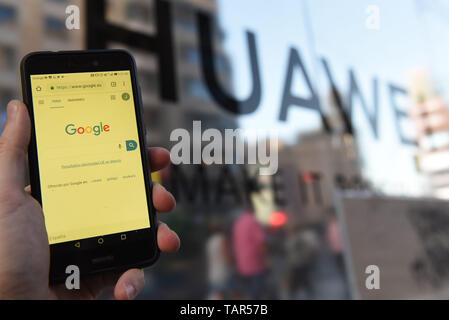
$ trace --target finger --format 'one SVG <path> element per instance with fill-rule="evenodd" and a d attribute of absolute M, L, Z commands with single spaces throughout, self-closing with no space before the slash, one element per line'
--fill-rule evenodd
<path fill-rule="evenodd" d="M 172 230 L 164 223 L 159 223 L 158 231 L 157 236 L 158 246 L 161 251 L 166 252 L 175 252 L 179 250 L 180 246 L 180 240 L 177 234 Z"/>
<path fill-rule="evenodd" d="M 169 151 L 163 148 L 157 147 L 152 147 L 154 148 L 149 148 L 150 167 L 152 172 L 158 171 L 164 168 L 170 164 L 170 155 Z"/>
<path fill-rule="evenodd" d="M 0 176 L 0 188 L 23 190 L 25 183 L 25 162 L 26 152 L 30 137 L 30 122 L 26 106 L 21 102 L 17 100 L 13 100 L 8 104 L 7 111 L 7 121 L 0 139 L 0 172 L 2 173 Z"/>
<path fill-rule="evenodd" d="M 159 212 L 168 212 L 172 210 L 173 210 L 176 205 L 176 203 L 175 199 L 171 193 L 166 190 L 163 186 L 157 183 L 153 183 L 153 202 L 155 209 Z"/>
<path fill-rule="evenodd" d="M 114 295 L 117 300 L 132 300 L 143 290 L 145 283 L 144 277 L 144 273 L 142 269 L 130 269 L 123 274 L 119 279 L 115 287 L 114 291 Z"/>
<path fill-rule="evenodd" d="M 27 194 L 31 195 L 31 186 L 29 185 L 27 185 L 24 189 L 26 193 L 29 193 Z"/>

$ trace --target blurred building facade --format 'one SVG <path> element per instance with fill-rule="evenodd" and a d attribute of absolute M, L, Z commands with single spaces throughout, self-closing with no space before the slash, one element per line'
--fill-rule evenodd
<path fill-rule="evenodd" d="M 68 4 L 77 5 L 82 12 L 84 5 L 84 1 L 78 0 L 73 1 L 57 0 L 23 0 L 19 1 L 11 0 L 0 0 L 0 7 L 0 123 L 2 127 L 4 123 L 6 115 L 5 111 L 7 103 L 12 99 L 21 97 L 19 66 L 19 62 L 23 56 L 32 51 L 43 50 L 75 50 L 83 47 L 84 41 L 84 33 L 78 30 L 68 31 L 65 25 L 65 11 Z"/>
<path fill-rule="evenodd" d="M 415 127 L 416 137 L 418 148 L 416 157 L 418 169 L 428 175 L 431 188 L 435 196 L 444 199 L 449 199 L 449 114 L 448 107 L 443 97 L 434 89 L 434 84 L 428 71 L 426 70 L 416 70 L 412 73 L 410 90 L 413 103 L 409 113 Z"/>
<path fill-rule="evenodd" d="M 286 185 L 287 204 L 292 215 L 292 220 L 302 224 L 322 223 L 326 221 L 326 216 L 333 211 L 334 196 L 333 192 L 337 189 L 353 189 L 369 191 L 369 187 L 363 181 L 359 162 L 360 158 L 354 138 L 350 135 L 345 134 L 337 136 L 331 136 L 321 131 L 300 136 L 296 144 L 282 148 L 279 155 L 280 167 L 284 170 L 283 175 Z"/>

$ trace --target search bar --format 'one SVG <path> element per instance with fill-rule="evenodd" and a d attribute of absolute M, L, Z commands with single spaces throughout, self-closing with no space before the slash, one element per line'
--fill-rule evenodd
<path fill-rule="evenodd" d="M 40 155 L 48 159 L 63 158 L 69 158 L 89 156 L 101 156 L 109 154 L 116 154 L 126 152 L 130 152 L 136 150 L 138 146 L 137 142 L 134 140 L 124 140 L 110 143 L 100 144 L 93 144 L 73 146 L 70 147 L 68 146 L 55 147 L 46 149 L 40 151 Z"/>

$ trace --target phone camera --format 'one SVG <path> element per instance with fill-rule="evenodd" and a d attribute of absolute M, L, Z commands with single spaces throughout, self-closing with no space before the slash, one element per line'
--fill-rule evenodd
<path fill-rule="evenodd" d="M 94 67 L 95 65 L 95 67 L 99 66 L 99 61 L 98 60 L 94 60 L 92 63 Z"/>

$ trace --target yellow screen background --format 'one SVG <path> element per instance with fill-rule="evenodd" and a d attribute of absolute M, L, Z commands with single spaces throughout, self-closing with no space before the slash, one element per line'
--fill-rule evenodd
<path fill-rule="evenodd" d="M 43 210 L 50 244 L 76 240 L 146 228 L 150 227 L 146 192 L 142 165 L 130 70 L 106 72 L 32 75 L 31 80 Z"/>

